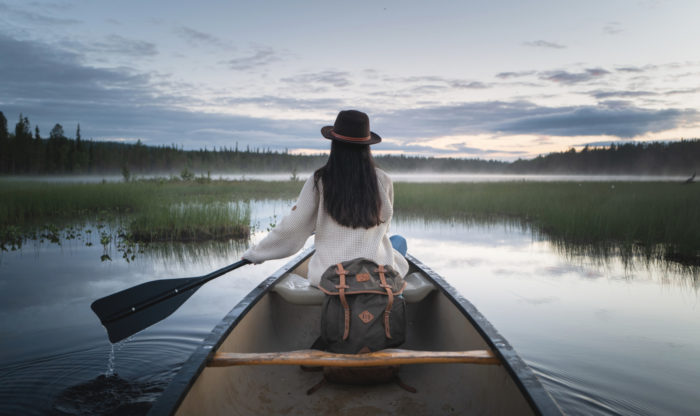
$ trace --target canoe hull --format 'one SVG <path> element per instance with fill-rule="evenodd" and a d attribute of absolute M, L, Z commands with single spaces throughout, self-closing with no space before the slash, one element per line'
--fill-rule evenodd
<path fill-rule="evenodd" d="M 409 256 L 413 270 L 420 270 L 440 288 L 418 303 L 407 305 L 408 333 L 403 349 L 442 351 L 489 349 L 502 359 L 503 365 L 427 364 L 401 366 L 400 376 L 403 382 L 415 388 L 419 392 L 411 393 L 394 384 L 370 386 L 325 385 L 310 397 L 305 392 L 321 380 L 321 373 L 301 371 L 298 366 L 266 366 L 204 367 L 212 352 L 275 352 L 307 349 L 319 334 L 320 307 L 316 305 L 301 305 L 289 303 L 268 289 L 290 269 L 303 274 L 304 262 L 312 252 L 307 252 L 251 292 L 224 320 L 184 366 L 151 411 L 155 414 L 229 414 L 233 415 L 272 414 L 304 415 L 311 414 L 365 415 L 370 414 L 481 414 L 498 415 L 559 414 L 559 410 L 531 372 L 509 345 L 473 307 L 432 271 Z"/>

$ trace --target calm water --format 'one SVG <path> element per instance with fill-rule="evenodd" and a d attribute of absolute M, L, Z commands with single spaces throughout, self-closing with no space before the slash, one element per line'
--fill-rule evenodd
<path fill-rule="evenodd" d="M 451 223 L 398 218 L 392 230 L 407 237 L 410 252 L 446 278 L 481 310 L 534 370 L 565 412 L 574 415 L 643 414 L 697 414 L 700 403 L 697 392 L 700 376 L 700 305 L 697 274 L 660 264 L 633 263 L 625 267 L 619 258 L 601 259 L 572 255 L 543 239 L 533 239 L 530 230 L 512 226 Z M 151 246 L 128 263 L 113 244 L 106 249 L 112 260 L 100 261 L 104 251 L 95 233 L 84 233 L 76 239 L 54 244 L 45 242 L 26 245 L 21 251 L 0 253 L 0 414 L 93 414 L 100 413 L 143 414 L 201 340 L 242 297 L 287 260 L 279 260 L 240 269 L 207 284 L 169 318 L 113 347 L 88 305 L 97 298 L 152 279 L 202 275 L 237 260 L 247 244 L 221 243 L 202 245 Z M 292 204 L 288 201 L 254 202 L 255 241 L 264 236 L 266 228 Z"/>

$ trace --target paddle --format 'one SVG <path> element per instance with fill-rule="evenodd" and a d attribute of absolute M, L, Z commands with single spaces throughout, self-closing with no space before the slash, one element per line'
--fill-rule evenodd
<path fill-rule="evenodd" d="M 156 280 L 138 285 L 99 299 L 93 302 L 91 307 L 107 330 L 109 339 L 113 343 L 117 342 L 134 334 L 166 318 L 176 310 L 205 283 L 251 262 L 244 259 L 201 277 Z"/>

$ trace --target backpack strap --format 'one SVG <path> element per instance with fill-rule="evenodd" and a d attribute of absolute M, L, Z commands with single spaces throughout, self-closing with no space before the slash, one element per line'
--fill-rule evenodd
<path fill-rule="evenodd" d="M 384 312 L 384 320 L 385 334 L 388 339 L 392 339 L 390 332 L 390 314 L 392 306 L 394 301 L 394 297 L 393 292 L 391 286 L 387 283 L 385 275 L 385 269 L 383 265 L 379 265 L 377 271 L 379 274 L 380 282 L 381 282 L 380 286 L 386 290 L 388 296 L 388 300 L 386 308 Z"/>
<path fill-rule="evenodd" d="M 350 288 L 346 283 L 346 279 L 347 271 L 343 267 L 341 263 L 337 264 L 336 272 L 340 279 L 340 284 L 335 286 L 339 291 L 339 297 L 344 310 L 344 329 L 343 340 L 347 339 L 349 335 L 350 317 L 350 310 L 345 294 L 345 289 Z"/>

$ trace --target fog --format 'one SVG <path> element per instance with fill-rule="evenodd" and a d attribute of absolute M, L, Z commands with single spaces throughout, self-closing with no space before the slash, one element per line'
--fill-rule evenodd
<path fill-rule="evenodd" d="M 476 183 L 518 181 L 545 182 L 558 182 L 562 181 L 579 182 L 610 182 L 641 181 L 684 182 L 688 176 L 668 175 L 584 175 L 562 174 L 510 174 L 458 173 L 426 172 L 389 172 L 394 182 L 438 183 L 442 182 L 453 183 L 461 182 Z M 108 174 L 104 175 L 21 175 L 5 176 L 0 178 L 7 181 L 31 181 L 57 183 L 82 183 L 119 182 L 124 181 L 124 176 L 116 174 Z M 208 175 L 214 180 L 245 180 L 284 181 L 291 180 L 292 173 L 262 173 L 212 173 Z M 132 175 L 132 180 L 179 177 L 171 173 L 152 173 L 140 175 Z M 306 180 L 313 172 L 298 172 L 296 176 L 298 180 Z M 198 177 L 207 174 L 197 173 Z"/>

